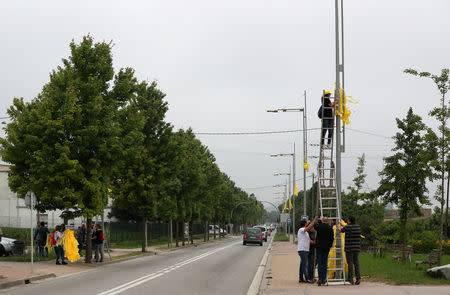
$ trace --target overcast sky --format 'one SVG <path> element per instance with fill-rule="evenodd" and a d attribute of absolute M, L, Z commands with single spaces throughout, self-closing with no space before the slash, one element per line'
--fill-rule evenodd
<path fill-rule="evenodd" d="M 321 127 L 317 115 L 322 89 L 333 89 L 335 77 L 334 0 L 297 0 L 293 1 L 237 0 L 217 1 L 213 0 L 85 1 L 41 1 L 5 1 L 0 12 L 0 30 L 2 45 L 0 49 L 0 116 L 4 116 L 14 97 L 23 97 L 28 101 L 34 98 L 49 79 L 49 72 L 61 64 L 61 59 L 69 55 L 69 42 L 74 38 L 78 43 L 88 32 L 98 41 L 114 41 L 113 53 L 115 70 L 131 65 L 140 79 L 157 80 L 162 91 L 166 93 L 170 109 L 166 118 L 177 128 L 192 127 L 195 132 L 241 132 L 302 129 L 300 113 L 266 113 L 267 108 L 303 107 L 303 91 L 307 90 L 308 128 Z M 366 152 L 367 164 L 367 188 L 376 188 L 379 180 L 378 173 L 383 167 L 382 157 L 389 155 L 392 144 L 391 136 L 396 132 L 395 117 L 404 117 L 410 105 L 430 126 L 437 126 L 436 122 L 427 116 L 430 109 L 439 103 L 439 94 L 433 82 L 402 74 L 403 69 L 410 67 L 437 73 L 444 67 L 450 67 L 450 0 L 414 1 L 344 0 L 346 92 L 360 102 L 350 106 L 352 112 L 350 128 L 381 135 L 368 135 L 349 130 L 347 134 L 347 151 L 343 156 L 343 188 L 350 184 L 354 176 L 358 156 Z M 297 146 L 297 158 L 301 159 L 302 133 L 288 133 L 275 135 L 214 136 L 198 135 L 215 155 L 219 166 L 241 187 L 265 201 L 280 202 L 274 193 L 282 190 L 271 185 L 285 182 L 285 178 L 272 176 L 274 172 L 287 172 L 292 162 L 291 158 L 269 158 L 270 153 L 292 153 L 294 141 Z M 319 130 L 308 132 L 308 143 L 318 143 Z M 311 172 L 316 172 L 318 160 L 310 158 Z M 310 147 L 309 156 L 318 155 L 317 148 Z M 299 162 L 297 178 L 304 177 Z M 435 187 L 430 184 L 430 193 L 434 194 Z"/>

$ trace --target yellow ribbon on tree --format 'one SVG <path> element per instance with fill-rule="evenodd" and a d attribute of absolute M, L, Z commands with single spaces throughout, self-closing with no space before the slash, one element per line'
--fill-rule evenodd
<path fill-rule="evenodd" d="M 289 198 L 289 210 L 291 210 L 293 208 L 291 200 L 291 198 Z"/>
<path fill-rule="evenodd" d="M 293 192 L 294 196 L 298 196 L 298 189 L 296 183 L 294 186 L 294 194 Z"/>

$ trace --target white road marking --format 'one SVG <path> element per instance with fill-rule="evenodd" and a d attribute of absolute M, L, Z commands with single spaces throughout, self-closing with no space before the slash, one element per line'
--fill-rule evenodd
<path fill-rule="evenodd" d="M 160 270 L 150 274 L 134 280 L 111 289 L 97 294 L 98 295 L 115 295 L 123 292 L 129 289 L 159 277 L 179 268 L 183 266 L 204 258 L 225 249 L 240 243 L 242 242 L 237 242 L 232 244 L 216 249 L 194 257 L 177 263 L 173 265 Z"/>

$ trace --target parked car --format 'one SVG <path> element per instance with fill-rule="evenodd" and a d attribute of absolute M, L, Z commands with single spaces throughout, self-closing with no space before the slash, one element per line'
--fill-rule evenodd
<path fill-rule="evenodd" d="M 12 254 L 12 251 L 15 239 L 8 238 L 6 237 L 2 237 L 0 244 L 0 257 L 4 256 L 8 256 Z"/>
<path fill-rule="evenodd" d="M 263 244 L 263 235 L 260 228 L 254 228 L 248 228 L 244 231 L 243 238 L 243 245 L 252 244 L 259 244 L 261 247 Z"/>
<path fill-rule="evenodd" d="M 227 231 L 221 228 L 217 225 L 209 225 L 209 235 L 214 235 L 214 228 L 215 226 L 215 230 L 216 234 L 221 234 L 219 235 L 223 236 L 227 235 Z"/>
<path fill-rule="evenodd" d="M 261 230 L 263 237 L 264 241 L 267 242 L 268 232 L 265 226 L 255 226 L 252 228 L 259 228 Z"/>

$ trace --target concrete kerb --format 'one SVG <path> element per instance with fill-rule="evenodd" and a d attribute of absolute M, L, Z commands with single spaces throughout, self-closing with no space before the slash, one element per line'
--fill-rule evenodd
<path fill-rule="evenodd" d="M 12 281 L 11 281 L 0 283 L 0 290 L 9 288 L 22 285 L 28 284 L 32 282 L 49 278 L 57 277 L 56 276 L 54 273 L 50 273 L 48 274 L 38 275 L 24 278 Z"/>
<path fill-rule="evenodd" d="M 260 289 L 263 282 L 263 277 L 265 273 L 268 260 L 269 254 L 272 248 L 272 245 L 273 241 L 276 231 L 274 231 L 272 235 L 267 249 L 263 257 L 255 275 L 251 284 L 247 292 L 247 295 L 256 295 L 260 293 Z"/>

